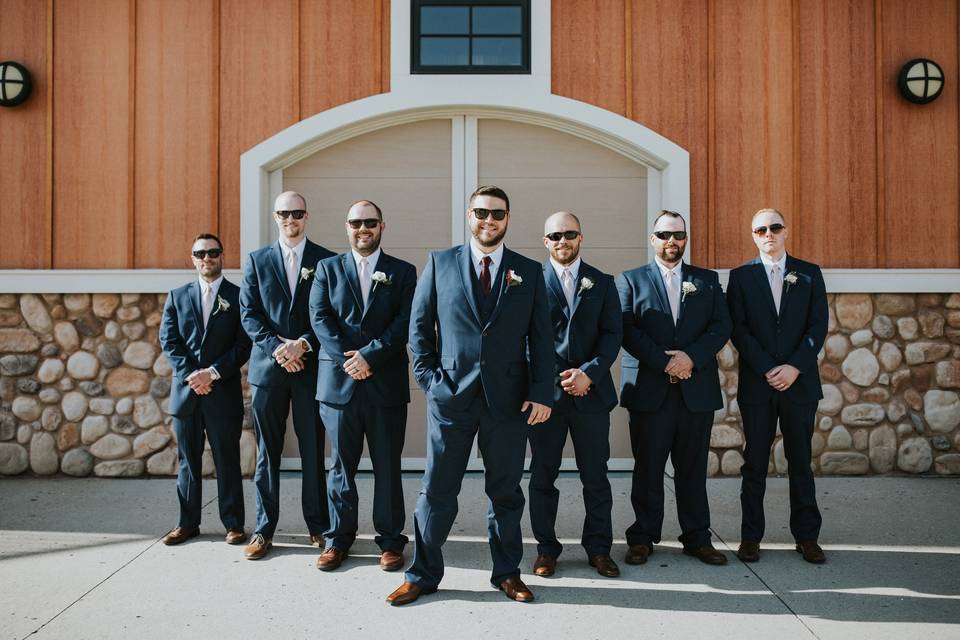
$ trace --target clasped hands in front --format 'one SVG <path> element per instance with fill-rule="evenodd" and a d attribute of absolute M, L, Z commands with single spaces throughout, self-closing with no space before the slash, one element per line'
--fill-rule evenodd
<path fill-rule="evenodd" d="M 304 355 L 307 350 L 303 340 L 301 339 L 290 339 L 280 336 L 278 336 L 282 343 L 273 353 L 273 356 L 278 365 L 288 372 L 293 373 L 301 371 L 305 368 Z"/>
<path fill-rule="evenodd" d="M 785 391 L 791 387 L 799 375 L 800 371 L 794 366 L 787 364 L 783 364 L 770 369 L 765 375 L 766 380 L 771 387 L 778 391 Z"/>
<path fill-rule="evenodd" d="M 208 395 L 212 390 L 214 379 L 210 369 L 198 369 L 186 377 L 185 381 L 197 395 Z"/>
<path fill-rule="evenodd" d="M 665 373 L 678 379 L 683 380 L 689 379 L 692 375 L 694 367 L 693 361 L 684 351 L 678 350 L 668 350 L 663 353 L 671 357 L 664 369 Z"/>

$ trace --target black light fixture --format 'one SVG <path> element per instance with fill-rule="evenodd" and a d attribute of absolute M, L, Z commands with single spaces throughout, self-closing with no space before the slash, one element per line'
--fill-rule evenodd
<path fill-rule="evenodd" d="M 916 104 L 926 104 L 935 100 L 943 92 L 945 77 L 942 68 L 934 61 L 923 58 L 916 58 L 903 65 L 898 76 L 898 88 L 905 99 Z"/>
<path fill-rule="evenodd" d="M 32 90 L 32 80 L 29 71 L 21 64 L 11 61 L 0 62 L 0 107 L 14 107 L 20 105 L 28 99 Z"/>

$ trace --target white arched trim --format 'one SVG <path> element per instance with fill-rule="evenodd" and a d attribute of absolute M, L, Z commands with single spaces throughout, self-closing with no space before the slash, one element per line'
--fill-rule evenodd
<path fill-rule="evenodd" d="M 248 151 L 241 157 L 241 250 L 245 254 L 269 241 L 271 200 L 282 182 L 278 177 L 283 169 L 325 148 L 354 137 L 380 129 L 421 120 L 465 115 L 516 121 L 550 128 L 599 144 L 648 167 L 648 213 L 667 208 L 685 213 L 690 212 L 689 153 L 670 140 L 633 121 L 594 106 L 554 95 L 518 96 L 497 95 L 488 100 L 479 99 L 468 81 L 426 91 L 396 92 L 369 97 L 328 110 L 287 128 Z M 465 185 L 468 193 L 476 185 Z"/>

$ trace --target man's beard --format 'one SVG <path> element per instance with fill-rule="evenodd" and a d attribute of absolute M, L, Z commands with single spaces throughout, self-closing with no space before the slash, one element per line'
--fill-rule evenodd
<path fill-rule="evenodd" d="M 565 266 L 570 264 L 576 260 L 579 256 L 579 252 L 580 246 L 574 248 L 572 253 L 567 260 L 563 260 L 558 253 L 551 252 L 552 257 L 560 264 Z"/>
<path fill-rule="evenodd" d="M 357 238 L 351 243 L 351 247 L 360 254 L 364 256 L 370 255 L 378 249 L 381 241 L 382 236 L 371 237 L 372 243 L 365 247 L 360 247 Z"/>
<path fill-rule="evenodd" d="M 670 257 L 667 253 L 667 247 L 665 246 L 661 248 L 657 255 L 663 261 L 667 263 L 672 263 L 677 262 L 681 260 L 683 256 L 685 247 L 675 245 L 672 247 L 676 249 L 676 257 Z"/>
<path fill-rule="evenodd" d="M 489 240 L 484 240 L 480 238 L 480 231 L 479 227 L 473 234 L 473 236 L 482 247 L 494 247 L 501 243 L 507 231 L 506 225 L 500 233 Z"/>

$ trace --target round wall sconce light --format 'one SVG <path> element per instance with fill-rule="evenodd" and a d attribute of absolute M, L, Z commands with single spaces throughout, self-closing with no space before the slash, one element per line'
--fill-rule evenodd
<path fill-rule="evenodd" d="M 28 99 L 32 90 L 32 80 L 29 71 L 21 64 L 11 61 L 0 62 L 0 107 L 14 107 L 20 105 Z"/>
<path fill-rule="evenodd" d="M 916 104 L 927 104 L 939 97 L 943 90 L 945 78 L 942 68 L 934 61 L 922 57 L 908 61 L 901 69 L 898 78 L 898 88 L 905 99 Z"/>

